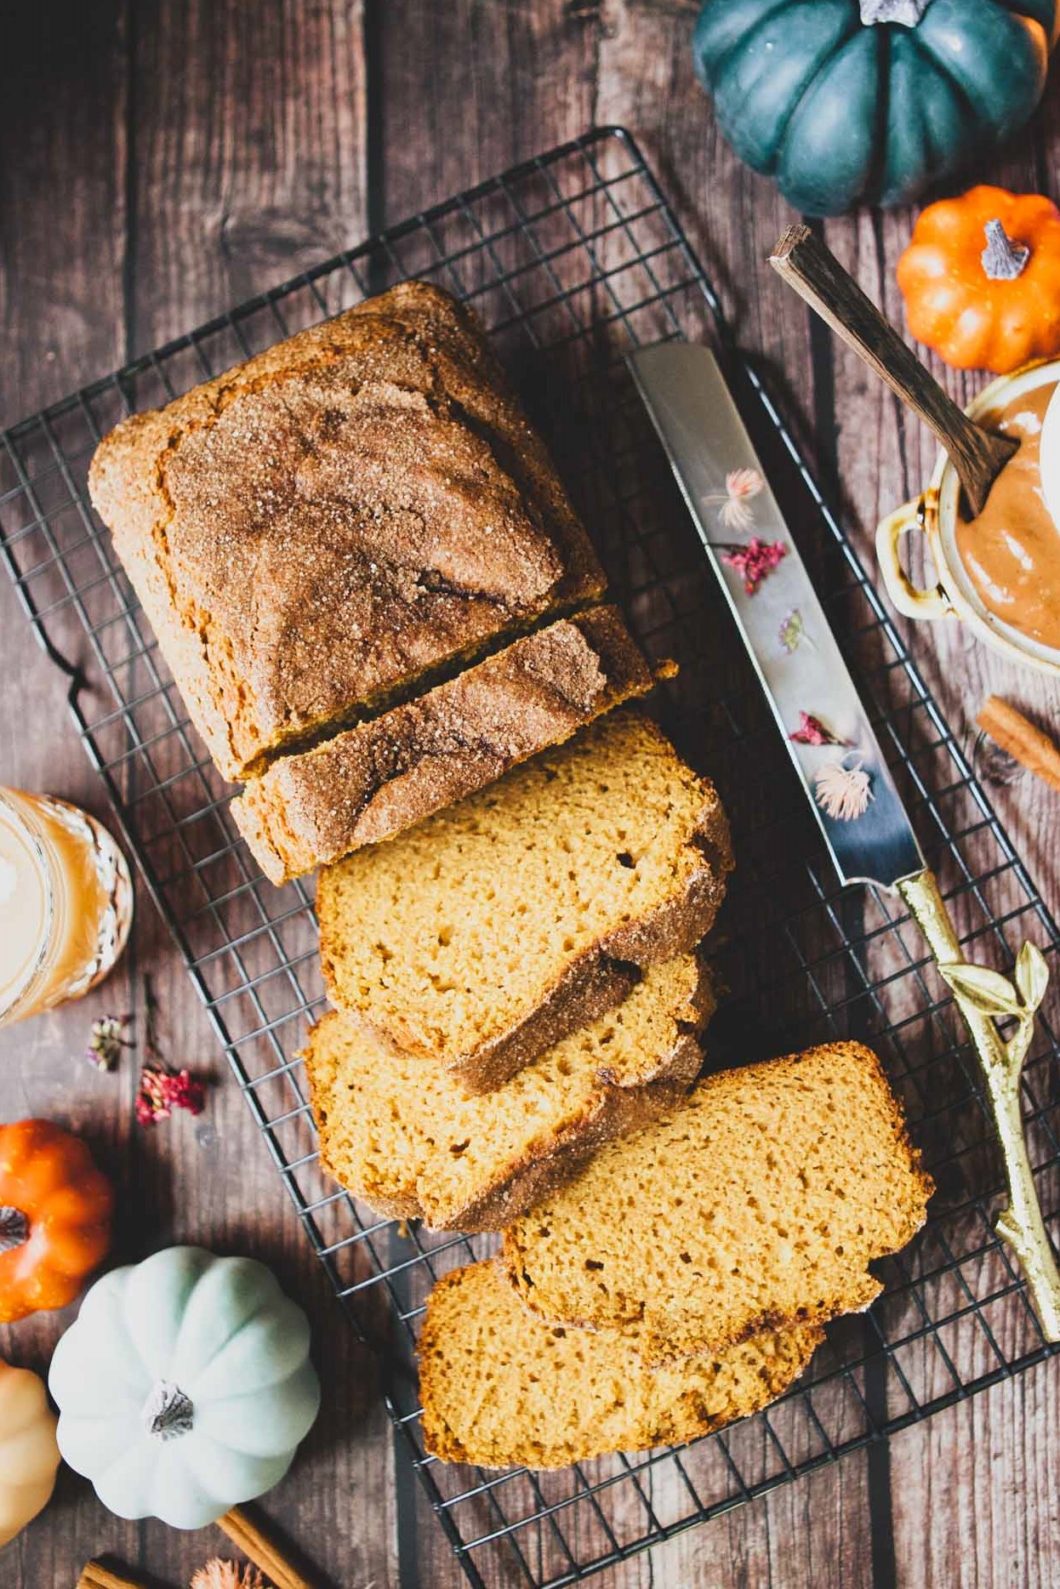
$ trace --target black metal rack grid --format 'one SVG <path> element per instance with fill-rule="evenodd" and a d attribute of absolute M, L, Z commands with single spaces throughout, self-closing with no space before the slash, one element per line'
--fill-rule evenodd
<path fill-rule="evenodd" d="M 630 346 L 672 336 L 712 337 L 722 348 L 751 426 L 871 707 L 871 715 L 971 956 L 1008 968 L 1025 935 L 1056 955 L 1057 930 L 756 375 L 734 354 L 712 290 L 632 138 L 620 129 L 600 129 L 452 200 L 218 319 L 13 428 L 0 447 L 0 537 L 6 562 L 39 638 L 71 676 L 70 707 L 151 893 L 173 932 L 305 1230 L 358 1329 L 383 1345 L 391 1368 L 389 1406 L 439 1518 L 471 1583 L 566 1584 L 1020 1371 L 1048 1354 L 1017 1273 L 991 1232 L 1000 1171 L 972 1060 L 946 995 L 903 908 L 887 894 L 841 892 L 633 391 L 622 360 Z M 739 867 L 714 942 L 728 1000 L 710 1032 L 709 1062 L 738 1062 L 832 1036 L 870 1036 L 884 1057 L 939 1188 L 928 1226 L 911 1249 L 881 1267 L 886 1292 L 866 1316 L 835 1323 L 805 1382 L 766 1413 L 683 1450 L 601 1460 L 554 1475 L 488 1474 L 432 1462 L 420 1443 L 412 1349 L 425 1296 L 435 1275 L 491 1248 L 488 1240 L 435 1236 L 375 1219 L 319 1172 L 297 1048 L 321 999 L 310 891 L 299 883 L 277 891 L 261 879 L 227 815 L 228 790 L 209 764 L 85 492 L 85 474 L 97 439 L 126 412 L 160 403 L 288 333 L 408 275 L 428 276 L 468 299 L 484 319 L 553 447 L 646 652 L 682 664 L 659 705 L 684 750 L 715 776 L 732 816 Z M 1054 1227 L 1060 1203 L 1055 1004 L 1048 1005 L 1026 1074 L 1025 1111 L 1043 1205 Z"/>

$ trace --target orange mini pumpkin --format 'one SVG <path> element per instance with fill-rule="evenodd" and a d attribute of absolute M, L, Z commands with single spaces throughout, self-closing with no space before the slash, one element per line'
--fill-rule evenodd
<path fill-rule="evenodd" d="M 109 1250 L 113 1196 L 109 1183 L 95 1166 L 84 1142 L 51 1122 L 31 1119 L 0 1126 L 0 1322 L 12 1322 L 38 1310 L 62 1307 L 76 1298 Z"/>
<path fill-rule="evenodd" d="M 957 368 L 983 368 L 998 374 L 1008 373 L 1031 360 L 1060 354 L 1060 211 L 1047 197 L 1037 194 L 1019 195 L 981 184 L 959 197 L 934 203 L 919 215 L 910 243 L 898 262 L 897 281 L 904 298 L 909 329 L 916 338 L 937 351 L 946 363 Z"/>

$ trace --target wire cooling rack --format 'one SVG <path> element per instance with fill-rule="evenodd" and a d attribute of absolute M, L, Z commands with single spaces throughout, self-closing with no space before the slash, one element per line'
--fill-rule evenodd
<path fill-rule="evenodd" d="M 1049 1352 L 990 1218 L 1002 1185 L 973 1061 L 946 995 L 900 902 L 876 890 L 842 893 L 622 362 L 630 346 L 670 337 L 712 338 L 723 349 L 748 420 L 868 701 L 875 726 L 970 955 L 1008 968 L 1024 936 L 1056 955 L 1057 929 L 754 373 L 733 354 L 714 293 L 631 137 L 603 128 L 460 196 L 250 302 L 13 428 L 0 448 L 0 542 L 36 635 L 71 676 L 70 707 L 148 887 L 174 935 L 308 1236 L 358 1330 L 386 1347 L 390 1410 L 448 1538 L 472 1584 L 563 1585 L 928 1415 L 1040 1360 Z M 375 1219 L 320 1173 L 297 1048 L 322 1001 L 310 891 L 299 883 L 277 891 L 260 877 L 226 810 L 230 792 L 210 765 L 84 490 L 87 465 L 99 437 L 128 411 L 158 404 L 274 341 L 410 274 L 431 278 L 468 300 L 484 320 L 555 452 L 646 652 L 681 663 L 659 706 L 685 751 L 715 776 L 733 819 L 738 868 L 714 941 L 717 970 L 730 994 L 710 1033 L 710 1062 L 740 1062 L 837 1036 L 869 1036 L 883 1056 L 939 1189 L 921 1239 L 882 1269 L 887 1291 L 866 1317 L 836 1322 L 804 1383 L 767 1412 L 683 1450 L 600 1460 L 553 1475 L 493 1474 L 435 1463 L 422 1451 L 412 1346 L 432 1278 L 490 1247 L 489 1240 L 432 1236 Z M 1054 1004 L 1047 1006 L 1025 1079 L 1025 1110 L 1042 1203 L 1055 1228 L 1060 1192 Z"/>

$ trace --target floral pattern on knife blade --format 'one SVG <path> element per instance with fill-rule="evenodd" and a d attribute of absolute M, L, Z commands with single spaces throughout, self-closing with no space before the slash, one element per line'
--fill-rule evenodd
<path fill-rule="evenodd" d="M 839 736 L 818 717 L 802 709 L 799 715 L 799 726 L 789 734 L 790 740 L 796 743 L 813 746 L 838 745 L 849 745 L 849 741 Z"/>
<path fill-rule="evenodd" d="M 781 541 L 770 542 L 754 537 L 746 546 L 730 543 L 723 543 L 718 547 L 723 562 L 736 569 L 742 578 L 745 592 L 750 596 L 754 595 L 765 578 L 776 569 L 787 553 L 788 547 Z"/>
<path fill-rule="evenodd" d="M 791 655 L 803 644 L 814 648 L 814 643 L 806 628 L 802 612 L 799 608 L 792 608 L 785 616 L 778 631 L 778 640 L 784 651 Z"/>
<path fill-rule="evenodd" d="M 765 580 L 780 566 L 791 548 L 782 540 L 770 540 L 756 532 L 756 515 L 751 503 L 765 488 L 765 480 L 756 468 L 742 467 L 729 470 L 724 477 L 725 490 L 708 495 L 706 500 L 717 508 L 718 523 L 726 529 L 751 535 L 749 541 L 711 543 L 721 562 L 734 569 L 742 580 L 745 595 L 755 597 Z M 872 778 L 852 740 L 835 731 L 823 717 L 800 708 L 797 726 L 788 735 L 793 743 L 812 748 L 839 747 L 843 753 L 805 772 L 815 800 L 826 818 L 847 824 L 863 816 L 875 798 Z M 781 652 L 791 657 L 802 647 L 819 652 L 800 606 L 789 606 L 774 631 Z"/>
<path fill-rule="evenodd" d="M 852 821 L 863 815 L 874 798 L 870 775 L 865 771 L 859 757 L 847 765 L 847 757 L 825 763 L 818 770 L 814 779 L 816 801 L 827 815 L 837 821 Z"/>
<path fill-rule="evenodd" d="M 754 510 L 748 506 L 749 502 L 764 490 L 764 480 L 759 471 L 753 468 L 741 467 L 729 471 L 725 477 L 725 491 L 707 497 L 707 501 L 718 506 L 718 520 L 728 530 L 747 532 L 754 527 Z"/>

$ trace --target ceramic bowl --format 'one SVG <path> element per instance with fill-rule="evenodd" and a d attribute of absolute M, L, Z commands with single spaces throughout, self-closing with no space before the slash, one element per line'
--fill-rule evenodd
<path fill-rule="evenodd" d="M 961 560 L 955 539 L 960 482 L 945 452 L 940 452 L 930 483 L 918 498 L 902 506 L 881 521 L 876 532 L 877 558 L 888 593 L 897 610 L 913 620 L 955 619 L 963 622 L 988 647 L 1012 660 L 1060 677 L 1060 650 L 1043 645 L 993 614 L 983 602 Z M 972 419 L 980 419 L 1040 385 L 1060 381 L 1060 358 L 1036 362 L 990 383 L 966 409 Z M 935 566 L 936 584 L 920 589 L 911 580 L 902 563 L 899 549 L 905 536 L 914 531 L 924 534 Z"/>

